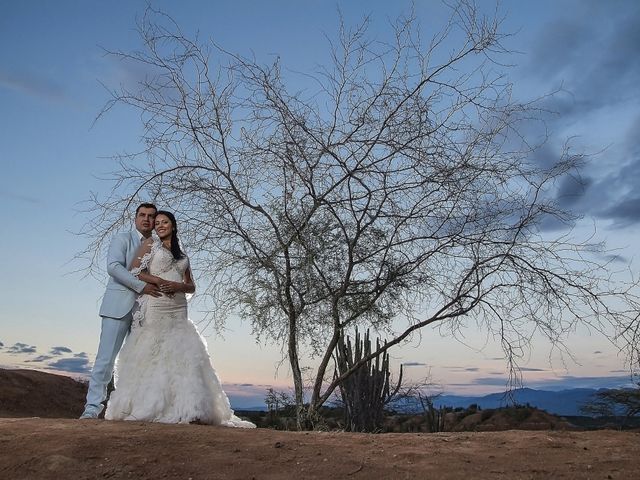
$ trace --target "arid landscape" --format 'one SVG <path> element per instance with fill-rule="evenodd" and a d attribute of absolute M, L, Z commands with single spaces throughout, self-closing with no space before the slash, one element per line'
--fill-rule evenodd
<path fill-rule="evenodd" d="M 66 377 L 27 370 L 0 370 L 0 478 L 77 478 L 145 478 L 223 479 L 328 478 L 421 478 L 453 479 L 462 478 L 520 479 L 633 479 L 640 470 L 640 433 L 635 431 L 513 430 L 490 432 L 448 432 L 440 433 L 364 434 L 340 432 L 290 432 L 265 429 L 243 430 L 197 425 L 173 425 L 76 419 L 82 407 L 84 385 Z"/>

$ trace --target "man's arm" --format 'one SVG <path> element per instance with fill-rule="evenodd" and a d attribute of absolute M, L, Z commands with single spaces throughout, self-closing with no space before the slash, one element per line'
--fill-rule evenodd
<path fill-rule="evenodd" d="M 114 278 L 117 282 L 138 293 L 142 293 L 145 288 L 146 283 L 136 277 L 127 269 L 126 260 L 126 241 L 123 235 L 118 235 L 113 238 L 109 247 L 107 259 L 107 271 L 110 276 Z"/>

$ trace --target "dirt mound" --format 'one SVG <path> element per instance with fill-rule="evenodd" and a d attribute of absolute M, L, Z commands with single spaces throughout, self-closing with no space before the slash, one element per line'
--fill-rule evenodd
<path fill-rule="evenodd" d="M 531 407 L 508 407 L 508 408 L 480 410 L 470 414 L 466 413 L 449 413 L 445 424 L 448 431 L 500 431 L 517 429 L 522 430 L 574 430 L 579 429 L 562 418 Z"/>
<path fill-rule="evenodd" d="M 10 370 L 0 369 L 0 417 L 31 417 L 35 416 L 50 418 L 77 418 L 82 413 L 87 391 L 87 385 L 65 376 L 52 374 L 33 370 Z"/>

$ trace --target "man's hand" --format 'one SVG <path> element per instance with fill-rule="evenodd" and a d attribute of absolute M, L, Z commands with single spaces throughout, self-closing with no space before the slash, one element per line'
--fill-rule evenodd
<path fill-rule="evenodd" d="M 155 297 L 159 297 L 162 295 L 158 287 L 154 284 L 146 283 L 146 284 L 142 292 L 142 294 L 146 294 Z"/>

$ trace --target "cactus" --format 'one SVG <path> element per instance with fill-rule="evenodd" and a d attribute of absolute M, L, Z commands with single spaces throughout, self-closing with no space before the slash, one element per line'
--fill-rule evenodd
<path fill-rule="evenodd" d="M 373 432 L 381 430 L 384 414 L 384 408 L 396 395 L 401 385 L 402 379 L 402 366 L 396 386 L 392 390 L 389 366 L 389 355 L 385 352 L 366 362 L 340 384 L 340 391 L 344 405 L 345 427 L 346 431 Z M 362 341 L 356 328 L 353 345 L 350 338 L 341 336 L 336 347 L 336 358 L 337 374 L 342 375 L 363 358 L 371 354 L 371 343 L 368 329 Z M 376 339 L 376 350 L 380 349 L 380 340 Z"/>

